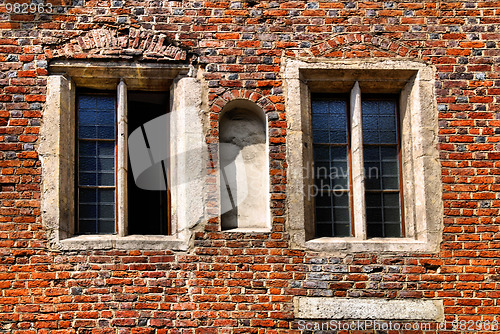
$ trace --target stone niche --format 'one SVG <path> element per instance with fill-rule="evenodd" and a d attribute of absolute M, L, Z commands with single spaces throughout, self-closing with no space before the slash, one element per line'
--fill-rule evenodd
<path fill-rule="evenodd" d="M 258 105 L 248 100 L 235 100 L 228 103 L 222 110 L 219 125 L 220 188 L 221 196 L 221 230 L 265 231 L 270 229 L 269 216 L 269 177 L 267 122 L 266 115 Z"/>

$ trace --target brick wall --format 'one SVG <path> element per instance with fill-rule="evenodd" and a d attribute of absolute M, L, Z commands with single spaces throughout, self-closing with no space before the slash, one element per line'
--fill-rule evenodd
<path fill-rule="evenodd" d="M 385 297 L 390 298 L 443 298 L 446 320 L 498 320 L 500 289 L 499 173 L 500 167 L 500 1 L 454 2 L 412 1 L 363 2 L 303 1 L 78 1 L 53 3 L 53 14 L 8 15 L 5 5 L 0 5 L 0 235 L 0 333 L 299 333 L 293 313 L 293 296 Z M 40 162 L 37 152 L 39 128 L 43 119 L 48 63 L 53 59 L 114 59 L 169 63 L 191 63 L 202 70 L 206 85 L 211 128 L 205 135 L 210 146 L 218 143 L 218 113 L 227 102 L 240 96 L 257 102 L 269 116 L 272 232 L 251 234 L 219 232 L 219 219 L 211 219 L 195 237 L 195 247 L 188 252 L 115 250 L 66 252 L 50 251 L 47 246 L 47 235 L 40 217 Z M 411 58 L 437 66 L 436 91 L 440 122 L 439 146 L 443 177 L 444 233 L 440 254 L 347 254 L 331 256 L 291 248 L 285 226 L 287 117 L 280 71 L 284 57 L 382 58 Z M 209 166 L 207 210 L 217 210 L 214 167 Z"/>

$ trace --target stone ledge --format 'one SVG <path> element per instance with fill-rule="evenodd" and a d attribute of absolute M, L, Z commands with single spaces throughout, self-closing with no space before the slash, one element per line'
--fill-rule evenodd
<path fill-rule="evenodd" d="M 334 251 L 351 252 L 355 253 L 360 252 L 403 252 L 407 253 L 416 252 L 431 252 L 436 251 L 437 243 L 416 240 L 408 238 L 376 238 L 364 240 L 353 238 L 352 237 L 344 238 L 323 237 L 321 238 L 310 240 L 305 243 L 305 248 L 321 252 L 330 252 Z"/>
<path fill-rule="evenodd" d="M 356 299 L 324 297 L 294 297 L 295 313 L 296 319 L 317 319 L 340 320 L 412 320 L 443 321 L 444 317 L 444 308 L 442 300 L 392 300 L 373 298 L 360 298 Z"/>
<path fill-rule="evenodd" d="M 84 250 L 111 249 L 134 250 L 187 250 L 188 244 L 186 241 L 178 239 L 172 236 L 133 235 L 122 237 L 114 235 L 81 235 L 59 241 L 60 250 Z"/>

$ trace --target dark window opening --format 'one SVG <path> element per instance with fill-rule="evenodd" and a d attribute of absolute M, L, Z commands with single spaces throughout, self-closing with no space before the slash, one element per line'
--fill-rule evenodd
<path fill-rule="evenodd" d="M 135 183 L 129 160 L 128 165 L 129 170 L 128 175 L 128 234 L 158 235 L 167 235 L 171 233 L 170 228 L 170 192 L 167 190 L 157 191 L 141 189 Z M 135 130 L 140 128 L 143 133 L 147 148 L 151 145 L 163 146 L 168 153 L 169 143 L 151 143 L 152 138 L 148 138 L 148 134 L 144 127 L 145 123 L 169 112 L 169 95 L 165 92 L 158 93 L 142 92 L 128 92 L 128 135 Z M 162 176 L 167 184 L 169 168 L 165 162 L 162 162 Z M 165 131 L 169 132 L 168 124 L 165 124 Z"/>

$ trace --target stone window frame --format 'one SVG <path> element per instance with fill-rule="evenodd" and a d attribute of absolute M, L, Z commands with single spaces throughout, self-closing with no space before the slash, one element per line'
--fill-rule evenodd
<path fill-rule="evenodd" d="M 57 61 L 50 64 L 47 82 L 47 98 L 43 116 L 39 152 L 42 163 L 41 213 L 42 221 L 49 233 L 49 243 L 51 248 L 63 250 L 110 249 L 156 249 L 187 250 L 191 242 L 192 230 L 204 217 L 203 192 L 207 156 L 202 154 L 192 155 L 185 153 L 204 147 L 204 141 L 202 121 L 202 85 L 192 65 L 142 64 L 122 62 Z M 118 230 L 115 235 L 75 235 L 75 175 L 76 143 L 75 139 L 76 127 L 76 87 L 104 90 L 115 90 L 117 94 L 117 126 L 122 128 L 121 133 L 126 133 L 126 119 L 124 118 L 126 105 L 126 90 L 163 91 L 170 91 L 171 123 L 170 127 L 171 177 L 176 186 L 171 189 L 171 223 L 172 233 L 168 235 L 127 235 L 126 208 L 126 186 L 117 192 Z M 127 151 L 125 145 L 126 138 L 121 136 L 117 139 L 122 142 L 117 153 L 118 160 L 117 171 L 118 178 L 126 179 L 126 167 Z M 189 183 L 182 182 L 190 179 Z"/>
<path fill-rule="evenodd" d="M 288 129 L 287 134 L 287 161 L 288 165 L 287 192 L 287 226 L 294 247 L 331 252 L 438 252 L 442 236 L 443 209 L 441 191 L 441 171 L 437 147 L 438 115 L 434 89 L 435 75 L 435 67 L 413 60 L 383 60 L 361 59 L 346 60 L 318 59 L 312 60 L 286 59 L 283 73 L 285 88 Z M 402 238 L 366 238 L 363 210 L 354 210 L 354 225 L 356 232 L 354 237 L 332 237 L 314 238 L 313 199 L 307 195 L 307 188 L 314 183 L 311 174 L 313 161 L 312 152 L 311 104 L 311 93 L 349 93 L 357 81 L 361 87 L 361 91 L 368 93 L 399 93 L 400 97 L 399 103 L 402 152 L 402 164 L 405 230 Z M 358 197 L 358 203 L 363 206 L 363 195 Z"/>

